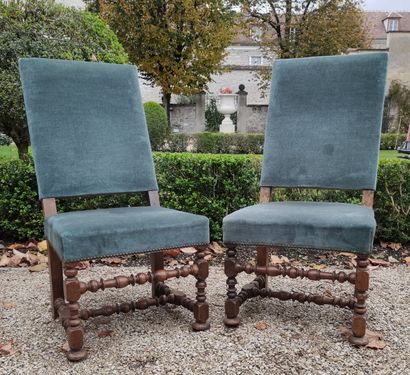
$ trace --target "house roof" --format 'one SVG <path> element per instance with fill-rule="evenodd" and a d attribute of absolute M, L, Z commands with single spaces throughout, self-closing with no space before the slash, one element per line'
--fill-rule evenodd
<path fill-rule="evenodd" d="M 378 12 L 365 12 L 366 17 L 366 21 L 370 36 L 373 39 L 382 38 L 386 38 L 386 31 L 384 26 L 383 21 L 388 18 L 400 18 L 399 25 L 399 31 L 410 31 L 410 12 L 399 12 L 401 13 L 393 12 Z"/>

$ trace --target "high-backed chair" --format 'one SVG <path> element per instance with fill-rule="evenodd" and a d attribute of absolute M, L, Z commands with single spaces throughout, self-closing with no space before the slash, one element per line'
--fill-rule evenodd
<path fill-rule="evenodd" d="M 351 342 L 356 345 L 366 345 L 366 301 L 369 282 L 368 257 L 372 250 L 376 224 L 372 208 L 374 191 L 376 187 L 377 165 L 386 76 L 387 54 L 382 53 L 345 56 L 305 58 L 274 61 L 273 67 L 270 102 L 266 129 L 259 204 L 241 209 L 225 217 L 223 223 L 223 239 L 228 248 L 225 266 L 228 289 L 225 311 L 225 325 L 234 327 L 239 324 L 239 307 L 249 298 L 258 296 L 347 307 L 354 311 Z M 268 264 L 268 248 L 285 246 L 353 252 L 357 254 L 357 272 L 324 272 L 314 269 L 309 270 Z M 343 298 L 273 290 L 268 288 L 267 282 L 268 276 L 286 276 L 293 278 L 323 279 L 354 284 L 354 298 Z M 325 202 L 271 202 L 272 188 L 295 188 L 350 189 L 363 191 L 362 205 Z M 257 245 L 257 264 L 239 264 L 236 259 L 236 245 Z M 238 294 L 236 290 L 236 277 L 239 272 L 254 273 L 258 276 Z"/>
<path fill-rule="evenodd" d="M 59 316 L 66 330 L 70 350 L 67 354 L 68 360 L 77 361 L 86 358 L 86 352 L 83 348 L 84 334 L 81 320 L 100 315 L 128 312 L 168 303 L 182 306 L 194 312 L 193 329 L 199 331 L 209 329 L 208 312 L 205 291 L 208 266 L 203 254 L 209 241 L 209 223 L 206 217 L 160 207 L 158 189 L 144 112 L 141 101 L 136 67 L 129 65 L 122 65 L 30 58 L 20 60 L 20 71 L 37 179 L 39 197 L 42 202 L 45 217 L 44 230 L 48 243 L 51 302 L 54 318 Z M 75 264 L 79 261 L 134 253 L 151 253 L 151 272 L 85 282 L 78 281 Z M 76 211 L 57 214 L 55 198 L 144 191 L 149 206 Z M 152 297 L 103 307 L 99 309 L 80 309 L 79 300 L 83 293 L 152 282 Z M 163 249 L 197 246 L 197 258 L 193 265 L 167 270 L 163 266 Z M 191 299 L 181 292 L 172 290 L 164 284 L 167 279 L 192 275 L 197 279 L 197 299 Z"/>

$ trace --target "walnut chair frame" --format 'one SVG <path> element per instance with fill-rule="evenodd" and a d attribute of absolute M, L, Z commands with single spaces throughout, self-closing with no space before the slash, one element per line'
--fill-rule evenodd
<path fill-rule="evenodd" d="M 20 60 L 19 64 L 36 173 L 39 197 L 43 206 L 45 236 L 48 242 L 49 268 L 53 318 L 59 318 L 66 331 L 69 348 L 67 358 L 73 362 L 85 359 L 83 320 L 102 315 L 106 316 L 145 309 L 151 306 L 170 304 L 181 306 L 194 313 L 192 328 L 196 331 L 209 329 L 209 309 L 205 293 L 208 264 L 204 258 L 209 240 L 209 221 L 206 217 L 161 207 L 149 138 L 138 82 L 138 73 L 135 66 L 61 60 L 29 58 Z M 77 261 L 136 254 L 149 253 L 151 257 L 151 272 L 83 282 L 78 279 Z M 146 201 L 145 207 L 127 207 L 57 213 L 56 199 L 63 198 L 123 193 L 143 193 Z M 79 302 L 83 293 L 143 284 L 152 283 L 151 297 L 92 309 L 81 308 Z M 193 246 L 197 249 L 194 264 L 165 270 L 163 261 L 165 249 Z M 167 279 L 191 276 L 196 278 L 196 298 L 190 298 L 180 291 L 173 290 L 165 284 Z"/>
<path fill-rule="evenodd" d="M 368 258 L 372 250 L 376 223 L 372 209 L 377 177 L 378 157 L 388 57 L 385 53 L 276 60 L 273 65 L 270 102 L 266 129 L 259 204 L 243 208 L 226 216 L 223 222 L 223 237 L 227 250 L 225 264 L 225 273 L 227 277 L 227 298 L 225 304 L 225 326 L 234 327 L 240 325 L 239 308 L 246 300 L 256 297 L 272 297 L 285 300 L 331 305 L 353 310 L 352 334 L 349 339 L 352 344 L 359 346 L 367 344 L 366 329 L 366 302 L 369 285 Z M 357 266 L 355 272 L 326 272 L 315 269 L 305 269 L 269 264 L 268 256 L 270 248 L 290 247 L 352 252 L 357 254 Z M 292 278 L 306 278 L 313 281 L 326 280 L 354 285 L 353 298 L 347 298 L 273 290 L 268 287 L 268 276 L 280 276 Z M 362 191 L 362 205 L 334 202 L 272 202 L 272 191 L 277 188 L 330 189 Z M 256 246 L 257 252 L 256 264 L 237 262 L 237 245 Z M 256 274 L 256 278 L 237 292 L 237 275 L 242 272 Z"/>
<path fill-rule="evenodd" d="M 110 279 L 91 280 L 86 283 L 81 281 L 77 278 L 78 272 L 76 268 L 76 263 L 62 263 L 52 246 L 48 241 L 48 267 L 49 271 L 52 313 L 53 319 L 59 319 L 66 332 L 70 350 L 65 354 L 70 361 L 80 361 L 86 358 L 88 353 L 84 348 L 84 329 L 82 321 L 93 317 L 132 312 L 146 309 L 152 306 L 171 304 L 183 307 L 193 312 L 195 321 L 191 324 L 194 331 L 203 331 L 210 328 L 209 317 L 209 307 L 206 297 L 206 281 L 209 271 L 209 264 L 204 258 L 207 251 L 207 246 L 196 246 L 197 251 L 193 265 L 188 265 L 167 270 L 164 269 L 164 251 L 151 253 L 151 271 L 146 273 L 139 273 L 135 275 L 124 276 L 120 275 Z M 102 291 L 108 288 L 123 288 L 130 285 L 141 285 L 148 282 L 152 283 L 152 296 L 148 298 L 142 298 L 136 301 L 125 302 L 109 305 L 94 309 L 80 308 L 79 300 L 84 293 Z M 186 277 L 193 275 L 197 280 L 196 285 L 197 291 L 195 299 L 189 298 L 184 292 L 171 289 L 165 284 L 166 280 L 173 278 Z M 43 214 L 45 218 L 57 214 L 56 200 L 52 198 L 42 199 Z M 150 206 L 160 206 L 158 191 L 148 191 L 146 195 Z"/>
<path fill-rule="evenodd" d="M 236 246 L 228 245 L 224 267 L 227 278 L 227 298 L 225 302 L 225 313 L 224 324 L 229 327 L 236 327 L 240 324 L 239 311 L 242 304 L 249 299 L 257 297 L 268 298 L 276 298 L 283 301 L 290 300 L 305 303 L 314 303 L 320 305 L 332 305 L 353 310 L 352 331 L 349 341 L 356 346 L 368 345 L 368 339 L 366 335 L 366 307 L 367 291 L 369 287 L 369 275 L 368 268 L 369 262 L 367 254 L 358 254 L 356 271 L 348 273 L 343 271 L 337 272 L 326 272 L 315 269 L 305 269 L 269 264 L 269 255 L 270 247 L 264 246 L 257 246 L 256 250 L 257 254 L 256 265 L 249 263 L 241 264 L 236 260 L 237 253 Z M 268 287 L 268 276 L 279 276 L 292 278 L 306 278 L 313 281 L 328 280 L 342 283 L 347 282 L 354 285 L 354 294 L 352 298 L 346 298 L 316 294 L 307 294 L 300 292 L 277 291 Z M 257 277 L 250 283 L 243 286 L 239 293 L 237 293 L 237 275 L 242 272 L 249 274 L 255 273 Z M 271 201 L 272 187 L 260 187 L 260 203 L 267 203 Z M 362 195 L 362 204 L 370 208 L 373 208 L 374 192 L 365 190 Z"/>

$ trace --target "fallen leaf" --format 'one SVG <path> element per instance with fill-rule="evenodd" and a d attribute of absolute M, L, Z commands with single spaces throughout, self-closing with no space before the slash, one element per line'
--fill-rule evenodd
<path fill-rule="evenodd" d="M 324 296 L 329 297 L 333 297 L 332 291 L 329 289 L 325 289 L 324 293 L 323 294 Z"/>
<path fill-rule="evenodd" d="M 9 309 L 13 309 L 16 305 L 15 303 L 11 302 L 3 302 L 2 305 L 3 308 L 7 310 Z"/>
<path fill-rule="evenodd" d="M 255 327 L 258 330 L 263 331 L 261 330 L 266 330 L 268 328 L 268 324 L 265 322 L 260 322 L 256 324 Z"/>
<path fill-rule="evenodd" d="M 29 252 L 26 255 L 26 257 L 28 261 L 31 266 L 35 265 L 39 263 L 39 259 L 36 255 Z"/>
<path fill-rule="evenodd" d="M 286 256 L 280 257 L 276 255 L 271 255 L 271 263 L 274 264 L 280 264 L 289 263 L 289 259 Z"/>
<path fill-rule="evenodd" d="M 47 265 L 48 261 L 48 257 L 40 253 L 37 253 L 37 256 L 39 260 L 39 263 L 46 263 Z"/>
<path fill-rule="evenodd" d="M 37 250 L 37 244 L 31 241 L 27 243 L 25 247 L 31 249 Z"/>
<path fill-rule="evenodd" d="M 225 248 L 218 243 L 219 242 L 213 241 L 209 246 L 209 248 L 217 254 L 223 254 L 225 252 L 226 248 Z"/>
<path fill-rule="evenodd" d="M 206 255 L 203 259 L 207 261 L 209 261 L 213 259 L 213 256 L 211 254 L 207 254 L 209 255 Z"/>
<path fill-rule="evenodd" d="M 405 263 L 410 266 L 410 256 L 409 256 L 405 258 L 404 259 Z M 0 262 L 1 264 L 1 260 Z"/>
<path fill-rule="evenodd" d="M 0 344 L 0 356 L 3 356 L 12 355 L 14 354 L 18 351 L 12 347 L 14 343 L 13 340 L 10 341 L 4 344 Z"/>
<path fill-rule="evenodd" d="M 297 260 L 293 260 L 292 262 L 291 260 L 291 266 L 296 268 L 299 267 L 301 263 L 299 263 L 301 262 Z"/>
<path fill-rule="evenodd" d="M 366 335 L 367 335 L 369 339 L 369 343 L 366 346 L 366 348 L 377 349 L 382 349 L 386 346 L 386 342 L 384 341 L 383 337 L 380 333 L 368 330 L 366 330 Z"/>
<path fill-rule="evenodd" d="M 0 267 L 5 267 L 9 266 L 11 260 L 12 259 L 8 257 L 7 254 L 3 254 L 1 258 L 0 259 Z"/>
<path fill-rule="evenodd" d="M 198 251 L 193 247 L 187 247 L 185 248 L 181 248 L 180 251 L 185 254 L 194 254 Z"/>
<path fill-rule="evenodd" d="M 323 264 L 310 263 L 309 266 L 310 268 L 318 270 L 321 270 L 326 268 L 326 266 L 327 265 Z"/>
<path fill-rule="evenodd" d="M 14 243 L 10 245 L 9 244 L 8 248 L 13 249 L 21 249 L 26 247 L 22 244 L 18 243 Z"/>
<path fill-rule="evenodd" d="M 169 249 L 164 251 L 164 254 L 165 256 L 174 257 L 178 256 L 180 253 L 181 252 L 179 248 L 174 248 L 176 249 Z"/>
<path fill-rule="evenodd" d="M 30 272 L 40 272 L 46 270 L 48 267 L 49 266 L 45 263 L 39 263 L 39 264 L 32 266 L 31 266 L 28 268 Z"/>
<path fill-rule="evenodd" d="M 118 266 L 119 265 L 125 264 L 128 262 L 128 258 L 112 257 L 110 258 L 104 258 L 100 259 L 101 262 L 108 265 Z M 82 266 L 85 266 L 85 268 L 89 267 L 89 262 L 80 262 L 82 263 L 86 263 Z"/>
<path fill-rule="evenodd" d="M 71 351 L 70 350 L 70 349 L 68 341 L 67 341 L 61 346 L 61 350 L 65 352 Z"/>
<path fill-rule="evenodd" d="M 386 342 L 384 341 L 383 337 L 380 333 L 368 330 L 366 330 L 366 334 L 369 340 L 369 342 L 365 347 L 365 348 L 376 349 L 382 349 L 386 346 Z M 342 325 L 338 327 L 338 331 L 339 331 L 341 335 L 347 338 L 351 336 L 352 334 L 352 330 Z"/>
<path fill-rule="evenodd" d="M 44 241 L 40 241 L 37 245 L 37 246 L 39 250 L 40 251 L 45 252 L 43 251 L 47 251 L 48 247 L 47 246 L 47 240 L 42 240 Z"/>
<path fill-rule="evenodd" d="M 90 262 L 88 261 L 80 261 L 75 264 L 75 269 L 79 270 L 83 270 L 89 268 L 90 264 Z"/>
<path fill-rule="evenodd" d="M 351 258 L 356 258 L 356 254 L 348 252 L 342 252 L 337 255 L 348 257 Z"/>
<path fill-rule="evenodd" d="M 111 337 L 113 332 L 112 330 L 105 330 L 98 332 L 98 337 L 102 338 L 105 337 Z"/>
<path fill-rule="evenodd" d="M 390 263 L 382 259 L 378 259 L 370 258 L 369 260 L 372 265 L 376 265 L 380 266 L 387 267 L 391 264 Z"/>
<path fill-rule="evenodd" d="M 389 262 L 392 263 L 399 263 L 399 261 L 395 258 L 393 256 L 389 256 L 388 259 Z"/>
<path fill-rule="evenodd" d="M 382 248 L 389 248 L 393 250 L 397 250 L 401 249 L 402 245 L 401 243 L 389 242 L 385 242 L 381 241 L 380 243 Z"/>

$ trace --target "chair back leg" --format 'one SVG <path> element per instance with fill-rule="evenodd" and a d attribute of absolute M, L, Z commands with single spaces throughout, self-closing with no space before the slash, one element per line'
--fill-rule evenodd
<path fill-rule="evenodd" d="M 154 275 L 156 271 L 164 269 L 164 253 L 162 252 L 156 252 L 158 253 L 153 253 L 150 255 L 151 261 L 151 271 L 153 275 Z M 152 296 L 153 298 L 157 297 L 161 294 L 158 288 L 159 284 L 159 282 L 153 279 L 152 282 Z"/>
<path fill-rule="evenodd" d="M 236 277 L 238 272 L 236 270 L 236 257 L 237 251 L 235 246 L 228 246 L 228 249 L 226 253 L 225 266 L 225 274 L 227 277 L 227 298 L 225 302 L 225 317 L 224 322 L 226 326 L 231 327 L 236 327 L 240 324 L 239 313 L 239 302 L 236 287 L 237 281 Z"/>
<path fill-rule="evenodd" d="M 198 272 L 196 276 L 197 281 L 196 284 L 197 291 L 196 296 L 196 301 L 193 309 L 195 321 L 192 325 L 193 331 L 202 331 L 206 330 L 210 328 L 209 317 L 209 305 L 206 299 L 206 294 L 205 290 L 207 285 L 205 280 L 207 279 L 209 272 L 209 266 L 207 260 L 204 259 L 207 247 L 197 246 L 197 252 L 195 262 L 198 267 Z"/>

